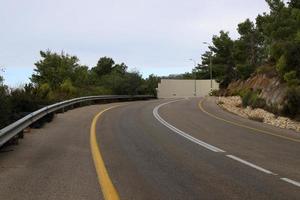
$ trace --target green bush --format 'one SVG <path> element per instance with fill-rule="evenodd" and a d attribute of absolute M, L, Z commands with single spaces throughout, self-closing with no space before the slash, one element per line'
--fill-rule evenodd
<path fill-rule="evenodd" d="M 11 106 L 9 100 L 8 91 L 6 86 L 0 85 L 0 129 L 4 127 L 10 123 L 11 110 Z"/>
<path fill-rule="evenodd" d="M 297 76 L 297 72 L 294 70 L 291 71 L 286 73 L 285 72 L 284 79 L 290 87 L 291 86 L 296 86 L 300 84 L 300 81 Z"/>
<path fill-rule="evenodd" d="M 283 109 L 283 113 L 288 116 L 293 117 L 295 117 L 300 114 L 300 86 L 296 86 L 298 87 L 292 87 L 288 89 L 287 93 L 286 102 Z"/>
<path fill-rule="evenodd" d="M 42 97 L 38 95 L 38 89 L 34 87 L 30 84 L 28 84 L 21 88 L 12 89 L 9 95 L 9 101 L 11 105 L 11 111 L 12 113 L 11 120 L 15 121 L 16 120 L 31 112 L 32 112 L 51 103 L 49 100 Z"/>
<path fill-rule="evenodd" d="M 73 85 L 72 81 L 69 79 L 65 79 L 67 80 L 64 80 L 62 84 L 61 84 L 59 89 L 61 94 L 60 94 L 62 98 L 63 99 L 67 99 L 75 97 L 76 95 L 77 90 L 76 89 Z"/>
<path fill-rule="evenodd" d="M 219 90 L 213 90 L 211 94 L 211 96 L 219 96 Z"/>
<path fill-rule="evenodd" d="M 252 91 L 248 90 L 247 91 L 243 91 L 241 92 L 242 102 L 242 106 L 245 107 L 249 106 L 250 104 L 252 93 Z"/>
<path fill-rule="evenodd" d="M 266 105 L 266 103 L 264 99 L 260 97 L 259 96 L 260 91 L 254 91 L 251 89 L 248 89 L 240 91 L 240 95 L 242 99 L 242 106 L 245 107 L 249 106 L 255 109 L 256 108 L 264 108 Z"/>

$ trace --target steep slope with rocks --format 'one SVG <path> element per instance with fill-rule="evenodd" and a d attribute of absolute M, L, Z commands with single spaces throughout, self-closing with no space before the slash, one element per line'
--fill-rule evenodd
<path fill-rule="evenodd" d="M 288 88 L 287 84 L 283 83 L 282 82 L 278 77 L 274 76 L 271 77 L 266 74 L 256 74 L 245 80 L 240 80 L 230 83 L 226 90 L 222 91 L 220 95 L 231 96 L 237 95 L 240 91 L 247 89 L 250 89 L 256 91 L 260 91 L 259 97 L 265 99 L 267 105 L 270 106 L 275 107 L 280 110 L 281 110 L 285 102 Z"/>

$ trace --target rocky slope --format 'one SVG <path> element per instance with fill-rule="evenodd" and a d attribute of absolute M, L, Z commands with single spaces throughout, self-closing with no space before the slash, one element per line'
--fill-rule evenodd
<path fill-rule="evenodd" d="M 265 74 L 257 74 L 253 76 L 246 80 L 239 80 L 231 83 L 228 87 L 226 91 L 223 91 L 223 95 L 230 96 L 237 94 L 238 91 L 245 89 L 250 89 L 262 91 L 261 92 L 259 96 L 264 99 L 265 99 L 268 106 L 274 106 L 278 108 L 280 110 L 282 107 L 284 103 L 287 89 L 288 89 L 286 84 L 281 83 L 280 79 L 276 77 L 275 76 L 271 77 Z"/>

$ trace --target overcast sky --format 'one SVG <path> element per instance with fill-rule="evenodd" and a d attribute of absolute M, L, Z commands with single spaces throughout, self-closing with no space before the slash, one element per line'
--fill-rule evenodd
<path fill-rule="evenodd" d="M 229 31 L 233 38 L 237 38 L 236 25 L 247 18 L 254 19 L 259 13 L 268 12 L 268 7 L 264 0 L 42 0 L 0 0 L 0 66 L 5 67 L 5 73 L 1 72 L 5 79 L 5 83 L 14 86 L 27 82 L 34 69 L 34 64 L 39 58 L 39 51 L 48 49 L 58 52 L 64 51 L 69 54 L 78 56 L 81 64 L 91 67 L 95 65 L 100 57 L 105 56 L 111 57 L 117 62 L 124 62 L 132 69 L 138 69 L 145 77 L 152 73 L 159 75 L 166 75 L 191 71 L 193 64 L 189 59 L 191 58 L 199 62 L 200 56 L 207 48 L 202 42 L 206 41 L 210 42 L 213 35 L 222 30 Z"/>

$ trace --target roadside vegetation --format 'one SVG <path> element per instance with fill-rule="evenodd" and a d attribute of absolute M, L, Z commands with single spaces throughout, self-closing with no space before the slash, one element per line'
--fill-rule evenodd
<path fill-rule="evenodd" d="M 35 63 L 35 67 L 34 72 L 30 78 L 31 82 L 19 88 L 10 88 L 3 83 L 3 78 L 0 74 L 0 129 L 31 112 L 52 103 L 76 97 L 94 95 L 108 95 L 112 94 L 121 95 L 156 95 L 156 90 L 159 78 L 151 74 L 148 78 L 144 79 L 140 73 L 136 71 L 128 71 L 128 67 L 123 63 L 117 65 L 112 58 L 104 57 L 100 58 L 96 65 L 91 68 L 80 64 L 78 58 L 67 54 L 63 52 L 59 54 L 49 51 L 40 51 L 41 59 Z"/>
<path fill-rule="evenodd" d="M 286 3 L 281 0 L 266 0 L 271 12 L 261 14 L 257 16 L 254 22 L 248 19 L 238 24 L 237 29 L 240 36 L 236 39 L 230 38 L 229 33 L 225 31 L 220 31 L 219 35 L 214 35 L 209 50 L 202 55 L 202 61 L 189 75 L 189 77 L 196 77 L 200 79 L 209 79 L 209 68 L 210 58 L 212 61 L 213 76 L 220 84 L 221 90 L 226 88 L 231 82 L 239 80 L 244 80 L 253 75 L 260 73 L 279 78 L 283 84 L 287 84 L 289 88 L 287 92 L 285 104 L 281 114 L 292 117 L 296 117 L 300 115 L 300 0 L 291 0 Z M 266 105 L 263 99 L 259 98 L 260 91 L 236 91 L 242 97 L 244 106 L 248 106 L 265 108 Z"/>

